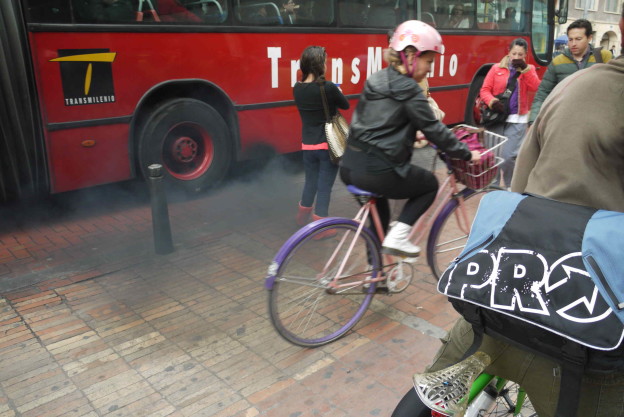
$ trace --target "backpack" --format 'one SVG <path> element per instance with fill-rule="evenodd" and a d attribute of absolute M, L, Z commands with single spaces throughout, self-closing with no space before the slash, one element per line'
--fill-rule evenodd
<path fill-rule="evenodd" d="M 465 357 L 476 352 L 484 333 L 560 363 L 562 371 L 560 394 L 555 417 L 568 417 L 576 415 L 581 387 L 581 378 L 585 371 L 600 372 L 624 372 L 624 278 L 624 264 L 621 253 L 624 243 L 624 213 L 615 212 L 559 202 L 541 197 L 495 190 L 485 195 L 480 204 L 465 248 L 442 275 L 438 284 L 438 291 L 448 296 L 455 309 L 474 327 L 475 339 Z"/>

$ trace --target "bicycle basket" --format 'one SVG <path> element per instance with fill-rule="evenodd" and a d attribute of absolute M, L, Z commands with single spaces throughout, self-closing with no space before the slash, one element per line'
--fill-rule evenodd
<path fill-rule="evenodd" d="M 453 129 L 455 134 L 459 140 L 467 144 L 471 150 L 477 150 L 481 152 L 481 160 L 477 162 L 465 161 L 453 158 L 450 159 L 450 164 L 456 178 L 460 182 L 473 189 L 481 189 L 487 187 L 496 178 L 500 164 L 505 160 L 501 157 L 502 149 L 502 145 L 507 141 L 506 137 L 489 131 L 466 125 L 458 125 Z"/>

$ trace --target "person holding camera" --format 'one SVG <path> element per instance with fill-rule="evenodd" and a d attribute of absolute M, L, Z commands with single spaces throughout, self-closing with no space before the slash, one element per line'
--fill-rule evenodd
<path fill-rule="evenodd" d="M 492 66 L 485 78 L 480 93 L 481 99 L 495 112 L 504 115 L 499 123 L 489 126 L 488 130 L 507 137 L 508 141 L 503 146 L 501 157 L 505 160 L 499 171 L 499 182 L 501 170 L 505 188 L 510 187 L 517 154 L 527 129 L 532 98 L 530 93 L 538 90 L 540 84 L 540 80 L 533 65 L 527 64 L 528 45 L 525 39 L 518 38 L 512 41 L 508 52 L 498 64 Z"/>

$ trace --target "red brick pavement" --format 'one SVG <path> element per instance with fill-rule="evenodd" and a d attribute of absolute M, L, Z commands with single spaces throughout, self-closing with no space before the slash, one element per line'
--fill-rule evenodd
<path fill-rule="evenodd" d="M 335 417 L 388 416 L 410 384 L 411 374 L 424 368 L 440 344 L 436 337 L 454 321 L 455 314 L 444 298 L 436 294 L 427 266 L 418 263 L 415 282 L 403 293 L 376 297 L 365 317 L 348 336 L 322 348 L 304 350 L 279 338 L 266 317 L 266 293 L 262 286 L 268 263 L 286 238 L 296 229 L 290 224 L 301 187 L 301 175 L 269 171 L 253 182 L 244 182 L 188 201 L 174 199 L 169 206 L 175 249 L 170 255 L 153 254 L 150 208 L 140 191 L 125 203 L 121 192 L 106 191 L 104 198 L 82 193 L 61 205 L 42 205 L 48 211 L 42 215 L 25 206 L 4 216 L 0 237 L 0 416 L 143 416 L 290 417 L 323 416 Z M 351 216 L 356 206 L 341 184 L 336 183 L 331 214 Z"/>

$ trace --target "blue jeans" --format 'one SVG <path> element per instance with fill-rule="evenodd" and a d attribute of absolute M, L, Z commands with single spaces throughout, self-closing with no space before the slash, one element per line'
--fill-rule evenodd
<path fill-rule="evenodd" d="M 303 156 L 305 175 L 305 181 L 301 199 L 301 205 L 305 207 L 313 207 L 316 196 L 316 203 L 314 213 L 320 217 L 327 217 L 332 188 L 336 178 L 338 170 L 338 166 L 332 163 L 330 159 L 328 150 L 303 150 Z"/>

